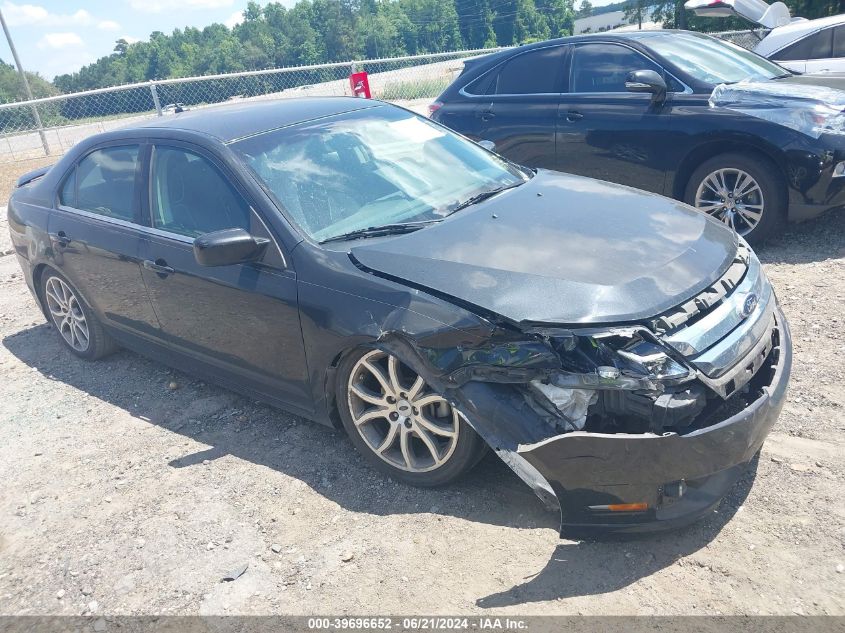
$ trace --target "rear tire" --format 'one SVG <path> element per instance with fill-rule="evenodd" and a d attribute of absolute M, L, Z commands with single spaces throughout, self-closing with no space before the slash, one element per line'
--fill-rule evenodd
<path fill-rule="evenodd" d="M 375 469 L 403 483 L 420 487 L 434 487 L 448 484 L 468 472 L 484 454 L 486 445 L 465 420 L 444 398 L 433 392 L 423 379 L 396 358 L 380 350 L 364 349 L 347 356 L 340 364 L 336 392 L 338 409 L 342 423 L 354 446 Z"/>
<path fill-rule="evenodd" d="M 751 243 L 759 244 L 782 230 L 786 220 L 787 198 L 782 184 L 778 178 L 779 171 L 775 165 L 766 159 L 740 153 L 726 153 L 707 160 L 694 171 L 689 180 L 684 195 L 685 202 L 725 223 Z"/>
<path fill-rule="evenodd" d="M 52 269 L 47 269 L 40 277 L 40 291 L 45 310 L 65 345 L 74 355 L 87 360 L 96 360 L 114 352 L 118 347 L 114 340 L 107 334 L 88 303 L 78 290 L 62 275 Z"/>

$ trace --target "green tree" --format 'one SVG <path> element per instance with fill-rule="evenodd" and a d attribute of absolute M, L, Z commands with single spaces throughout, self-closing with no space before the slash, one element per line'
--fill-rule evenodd
<path fill-rule="evenodd" d="M 559 37 L 570 35 L 574 32 L 574 24 L 575 14 L 573 6 L 573 0 L 535 0 L 538 9 L 546 18 L 549 27 L 550 37 Z"/>
<path fill-rule="evenodd" d="M 579 18 L 591 16 L 593 9 L 592 3 L 588 0 L 582 0 L 582 1 L 576 15 Z"/>
<path fill-rule="evenodd" d="M 648 20 L 647 16 L 649 4 L 648 0 L 629 0 L 629 1 L 624 10 L 625 19 L 628 23 L 635 24 L 636 23 L 641 30 L 643 22 Z"/>

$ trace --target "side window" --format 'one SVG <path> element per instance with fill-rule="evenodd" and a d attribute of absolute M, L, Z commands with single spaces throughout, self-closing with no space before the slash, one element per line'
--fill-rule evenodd
<path fill-rule="evenodd" d="M 828 28 L 812 34 L 794 43 L 772 56 L 772 59 L 785 61 L 823 59 L 832 57 L 833 35 L 835 30 Z"/>
<path fill-rule="evenodd" d="M 72 207 L 76 207 L 76 168 L 75 166 L 65 179 L 59 192 L 59 204 L 65 206 Z"/>
<path fill-rule="evenodd" d="M 498 77 L 496 72 L 488 72 L 465 86 L 464 90 L 469 94 L 474 95 L 487 95 L 495 93 L 496 82 Z"/>
<path fill-rule="evenodd" d="M 529 94 L 560 93 L 564 54 L 566 49 L 562 46 L 555 46 L 527 52 L 516 56 L 507 61 L 499 72 L 495 89 L 495 94 Z"/>
<path fill-rule="evenodd" d="M 845 58 L 845 26 L 839 26 L 833 29 L 833 52 L 832 57 L 837 58 Z"/>
<path fill-rule="evenodd" d="M 76 169 L 77 190 L 75 203 L 70 203 L 73 198 L 68 181 L 64 185 L 61 194 L 64 203 L 82 210 L 128 221 L 135 221 L 136 182 L 139 154 L 139 146 L 117 146 L 94 151 L 81 160 Z"/>
<path fill-rule="evenodd" d="M 202 156 L 184 149 L 156 146 L 153 156 L 150 192 L 153 227 L 191 237 L 206 233 L 229 228 L 242 228 L 249 231 L 251 213 L 249 205 L 214 165 Z"/>
<path fill-rule="evenodd" d="M 572 71 L 572 92 L 581 93 L 626 92 L 625 81 L 630 72 L 638 70 L 653 70 L 663 75 L 663 69 L 641 54 L 624 46 L 612 44 L 588 44 L 576 47 L 574 57 Z"/>

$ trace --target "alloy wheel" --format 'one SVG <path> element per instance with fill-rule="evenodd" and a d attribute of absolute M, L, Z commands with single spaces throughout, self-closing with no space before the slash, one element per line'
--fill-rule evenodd
<path fill-rule="evenodd" d="M 441 396 L 431 391 L 425 380 L 393 356 L 378 349 L 364 355 L 353 367 L 348 382 L 348 407 L 356 430 L 373 453 L 393 467 L 410 472 L 428 472 L 443 466 L 452 455 L 457 444 L 460 425 L 460 414 Z"/>
<path fill-rule="evenodd" d="M 76 351 L 85 352 L 89 346 L 89 329 L 79 300 L 69 285 L 57 277 L 50 277 L 45 284 L 45 292 L 48 309 L 57 328 L 64 340 Z"/>
<path fill-rule="evenodd" d="M 749 234 L 759 223 L 763 215 L 765 204 L 763 193 L 759 184 L 750 174 L 738 168 L 722 168 L 711 173 L 703 179 L 695 194 L 695 207 L 715 217 L 725 223 L 742 236 Z"/>

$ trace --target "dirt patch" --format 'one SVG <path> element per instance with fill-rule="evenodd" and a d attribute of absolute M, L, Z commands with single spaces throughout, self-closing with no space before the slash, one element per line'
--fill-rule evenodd
<path fill-rule="evenodd" d="M 13 162 L 0 162 L 0 204 L 5 206 L 11 193 L 15 186 L 17 180 L 22 174 L 40 167 L 53 164 L 58 161 L 61 157 L 52 156 L 42 158 L 30 159 Z"/>
<path fill-rule="evenodd" d="M 630 614 L 845 614 L 845 505 L 842 501 L 845 385 L 845 214 L 838 213 L 794 228 L 759 252 L 793 328 L 796 355 L 793 381 L 787 404 L 757 464 L 711 516 L 689 529 L 630 541 L 595 543 L 558 540 L 555 515 L 545 512 L 534 495 L 493 456 L 488 456 L 464 481 L 443 490 L 418 490 L 395 483 L 368 469 L 342 434 L 266 407 L 124 351 L 97 363 L 81 362 L 64 350 L 23 284 L 15 255 L 0 258 L 0 508 L 0 612 L 7 614 L 268 614 L 343 613 Z M 220 581 L 248 563 L 247 571 L 233 582 Z"/>

